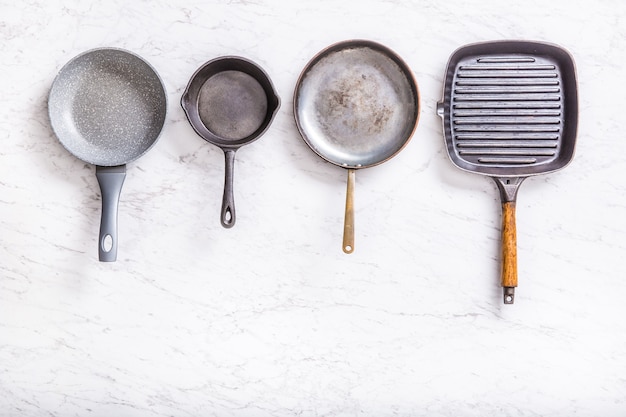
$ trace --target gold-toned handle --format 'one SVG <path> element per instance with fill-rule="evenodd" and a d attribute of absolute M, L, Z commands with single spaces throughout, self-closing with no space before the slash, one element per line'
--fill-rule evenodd
<path fill-rule="evenodd" d="M 512 304 L 514 300 L 514 288 L 517 287 L 517 247 L 515 209 L 515 202 L 506 202 L 502 204 L 502 267 L 501 284 L 504 289 L 504 302 L 507 304 Z"/>
<path fill-rule="evenodd" d="M 351 254 L 354 250 L 354 197 L 355 175 L 356 169 L 348 169 L 348 175 L 346 197 L 346 202 L 344 223 L 343 244 L 343 251 L 347 254 Z"/>

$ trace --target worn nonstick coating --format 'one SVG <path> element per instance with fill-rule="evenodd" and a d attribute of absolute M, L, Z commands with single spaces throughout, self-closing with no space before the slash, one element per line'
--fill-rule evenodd
<path fill-rule="evenodd" d="M 438 112 L 442 119 L 447 152 L 451 160 L 457 167 L 470 172 L 491 176 L 497 184 L 501 196 L 503 213 L 502 238 L 502 285 L 504 289 L 504 302 L 509 304 L 514 302 L 514 289 L 517 285 L 517 261 L 515 215 L 515 205 L 518 188 L 526 177 L 556 171 L 566 166 L 573 157 L 577 131 L 578 105 L 576 73 L 573 59 L 567 51 L 553 44 L 524 41 L 498 41 L 467 45 L 454 52 L 449 61 L 445 78 L 443 100 L 438 105 Z"/>
<path fill-rule="evenodd" d="M 233 181 L 235 153 L 240 147 L 259 138 L 269 127 L 280 106 L 280 100 L 268 75 L 256 64 L 245 58 L 233 56 L 227 56 L 208 61 L 193 74 L 181 99 L 181 104 L 191 125 L 198 135 L 208 142 L 221 148 L 225 155 L 225 182 L 221 214 L 221 225 L 228 228 L 234 226 L 236 220 L 233 190 Z"/>
<path fill-rule="evenodd" d="M 166 94 L 163 84 L 156 71 L 142 58 L 128 51 L 115 48 L 99 48 L 82 53 L 68 62 L 60 71 L 53 82 L 48 99 L 48 108 L 51 125 L 62 145 L 71 153 L 83 161 L 96 165 L 96 174 L 102 193 L 102 211 L 99 242 L 99 261 L 115 261 L 117 256 L 117 213 L 119 197 L 125 176 L 125 164 L 138 158 L 150 149 L 158 139 L 166 118 Z"/>
<path fill-rule="evenodd" d="M 407 143 L 415 130 L 419 115 L 419 97 L 417 85 L 409 68 L 400 57 L 388 48 L 375 42 L 364 40 L 351 40 L 334 44 L 317 54 L 304 68 L 296 85 L 294 100 L 294 115 L 299 132 L 309 147 L 325 160 L 348 170 L 348 178 L 343 248 L 345 253 L 352 253 L 354 249 L 353 192 L 356 169 L 370 167 L 387 161 L 399 152 Z"/>

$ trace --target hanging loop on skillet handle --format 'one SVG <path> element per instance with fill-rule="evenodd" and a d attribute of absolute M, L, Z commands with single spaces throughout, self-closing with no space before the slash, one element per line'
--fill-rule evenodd
<path fill-rule="evenodd" d="M 514 304 L 515 288 L 518 282 L 517 265 L 517 247 L 516 224 L 515 214 L 517 193 L 520 186 L 525 177 L 517 178 L 508 178 L 492 177 L 497 185 L 500 192 L 502 207 L 502 219 L 501 240 L 502 256 L 501 285 L 503 289 L 503 299 L 505 304 Z"/>
<path fill-rule="evenodd" d="M 114 262 L 117 258 L 118 236 L 118 210 L 119 198 L 124 180 L 126 175 L 126 165 L 108 167 L 100 166 L 96 166 L 96 177 L 100 187 L 102 198 L 102 205 L 101 220 L 99 238 L 99 260 L 102 262 Z"/>
<path fill-rule="evenodd" d="M 348 174 L 346 196 L 346 202 L 344 223 L 343 242 L 343 251 L 347 254 L 351 254 L 354 250 L 354 199 L 355 175 L 356 169 L 348 169 Z"/>
<path fill-rule="evenodd" d="M 234 226 L 236 220 L 233 187 L 235 155 L 236 150 L 232 149 L 224 150 L 225 158 L 225 179 L 224 190 L 221 213 L 221 223 L 223 227 L 230 228 Z"/>

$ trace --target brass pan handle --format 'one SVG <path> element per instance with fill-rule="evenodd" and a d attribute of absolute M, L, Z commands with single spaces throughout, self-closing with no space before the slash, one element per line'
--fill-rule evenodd
<path fill-rule="evenodd" d="M 351 254 L 354 250 L 354 197 L 355 175 L 356 169 L 348 169 L 348 173 L 346 197 L 346 202 L 344 222 L 343 243 L 343 251 L 347 254 Z"/>

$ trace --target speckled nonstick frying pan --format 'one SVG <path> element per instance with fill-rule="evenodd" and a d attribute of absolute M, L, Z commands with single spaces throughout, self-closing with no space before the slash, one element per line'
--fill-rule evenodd
<path fill-rule="evenodd" d="M 96 175 L 102 194 L 102 211 L 98 244 L 100 261 L 110 262 L 116 260 L 118 243 L 117 218 L 119 198 L 126 172 L 125 164 L 138 158 L 150 149 L 158 139 L 166 118 L 166 93 L 162 82 L 156 71 L 144 60 L 131 52 L 114 48 L 101 48 L 85 52 L 72 59 L 60 70 L 53 83 L 49 94 L 48 108 L 51 125 L 57 137 L 67 150 L 81 160 L 96 165 Z"/>
<path fill-rule="evenodd" d="M 407 64 L 397 55 L 385 46 L 366 40 L 349 40 L 332 45 L 318 53 L 304 68 L 296 85 L 294 99 L 294 117 L 302 138 L 315 153 L 325 160 L 348 170 L 347 190 L 343 242 L 343 252 L 352 253 L 354 249 L 354 210 L 353 197 L 356 170 L 380 164 L 395 156 L 409 141 L 417 125 L 419 114 L 419 95 L 417 85 Z"/>
<path fill-rule="evenodd" d="M 192 127 L 200 137 L 223 150 L 225 157 L 225 181 L 221 212 L 221 225 L 226 228 L 234 226 L 236 220 L 233 187 L 235 153 L 242 146 L 250 143 L 259 138 L 269 127 L 280 106 L 280 100 L 268 75 L 255 63 L 245 58 L 234 56 L 226 56 L 209 61 L 200 67 L 192 76 L 181 98 L 181 104 Z"/>
<path fill-rule="evenodd" d="M 541 42 L 507 40 L 466 45 L 455 51 L 450 58 L 445 77 L 443 98 L 436 108 L 442 119 L 447 152 L 451 160 L 459 169 L 492 177 L 499 189 L 502 205 L 502 259 L 501 282 L 504 304 L 514 304 L 514 292 L 517 285 L 517 258 L 515 213 L 517 193 L 522 181 L 529 176 L 554 172 L 567 166 L 573 157 L 577 133 L 578 103 L 576 73 L 572 56 L 559 46 Z"/>

